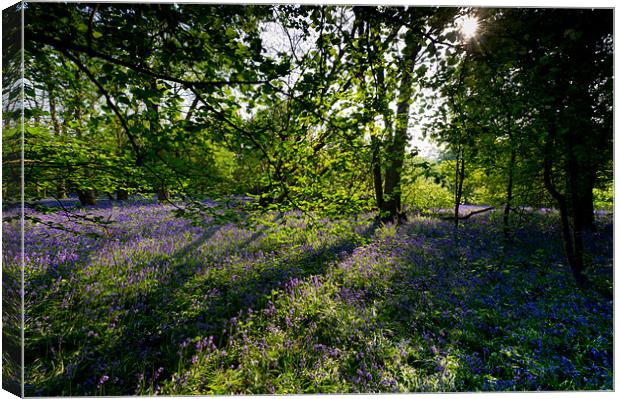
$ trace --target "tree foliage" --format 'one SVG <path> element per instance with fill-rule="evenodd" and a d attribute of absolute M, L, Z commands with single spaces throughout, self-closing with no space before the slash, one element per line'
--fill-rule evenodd
<path fill-rule="evenodd" d="M 490 9 L 480 11 L 484 30 L 478 39 L 470 43 L 455 66 L 446 70 L 447 82 L 442 91 L 447 100 L 436 129 L 439 138 L 448 144 L 461 160 L 465 158 L 490 170 L 502 171 L 507 186 L 504 200 L 506 224 L 511 204 L 517 199 L 534 205 L 540 189 L 531 192 L 531 187 L 544 187 L 549 201 L 560 209 L 565 247 L 569 263 L 578 282 L 584 284 L 584 234 L 595 228 L 593 189 L 607 180 L 611 156 L 611 124 L 612 40 L 611 14 L 608 10 Z"/>
<path fill-rule="evenodd" d="M 218 213 L 200 199 L 219 200 L 231 195 L 253 196 L 246 210 L 297 209 L 333 215 L 355 214 L 372 209 L 383 220 L 403 221 L 407 204 L 421 206 L 412 193 L 433 181 L 451 192 L 456 215 L 461 203 L 482 201 L 504 208 L 505 235 L 509 239 L 511 211 L 522 206 L 557 206 L 561 212 L 568 251 L 579 277 L 582 231 L 594 228 L 594 192 L 604 192 L 612 179 L 612 50 L 611 13 L 607 10 L 508 9 L 276 5 L 268 6 L 163 4 L 28 3 L 25 10 L 25 170 L 27 198 L 76 194 L 83 204 L 92 204 L 103 194 L 123 200 L 132 195 L 152 196 L 180 207 L 181 214 Z M 410 146 L 412 126 L 444 146 L 441 167 L 430 167 L 428 161 L 413 161 L 418 151 Z M 478 18 L 480 32 L 468 40 L 459 30 L 459 22 L 466 14 Z M 4 156 L 8 162 L 19 160 L 16 136 L 7 129 Z M 4 186 L 5 197 L 17 195 Z"/>

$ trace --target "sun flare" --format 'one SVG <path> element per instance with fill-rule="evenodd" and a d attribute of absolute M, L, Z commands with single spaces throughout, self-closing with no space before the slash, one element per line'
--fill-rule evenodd
<path fill-rule="evenodd" d="M 476 34 L 478 30 L 478 18 L 470 16 L 465 16 L 461 21 L 460 26 L 460 30 L 466 40 L 473 38 Z"/>

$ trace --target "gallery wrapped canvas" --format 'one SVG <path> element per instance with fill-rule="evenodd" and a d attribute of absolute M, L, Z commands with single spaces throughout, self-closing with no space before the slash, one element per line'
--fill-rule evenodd
<path fill-rule="evenodd" d="M 535 391 L 613 391 L 613 9 L 449 7 L 403 5 L 24 2 L 3 10 L 2 239 L 3 389 L 19 396 L 84 396 Z"/>

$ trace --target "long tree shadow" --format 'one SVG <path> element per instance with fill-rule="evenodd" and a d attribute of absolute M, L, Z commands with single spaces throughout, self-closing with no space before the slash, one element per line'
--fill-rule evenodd
<path fill-rule="evenodd" d="M 129 309 L 117 322 L 120 333 L 111 345 L 96 351 L 96 356 L 102 356 L 100 361 L 91 363 L 72 383 L 77 387 L 75 394 L 94 394 L 98 376 L 105 374 L 114 381 L 114 394 L 131 394 L 144 392 L 145 387 L 153 386 L 179 369 L 182 359 L 178 353 L 184 342 L 195 337 L 213 335 L 218 343 L 226 342 L 230 318 L 251 310 L 258 311 L 266 306 L 268 295 L 294 278 L 302 279 L 311 275 L 323 274 L 327 265 L 344 251 L 350 252 L 361 244 L 349 239 L 340 239 L 327 246 L 295 253 L 283 258 L 262 258 L 230 273 L 222 266 L 221 272 L 204 277 L 205 268 L 181 261 L 171 266 L 155 288 L 128 300 L 119 306 Z M 169 259 L 182 260 L 211 239 L 218 229 L 213 227 L 197 239 L 167 257 Z M 380 224 L 370 223 L 361 235 L 365 237 L 371 237 Z M 262 232 L 258 231 L 242 243 L 244 248 L 254 239 L 260 238 Z M 208 266 L 217 269 L 218 265 Z"/>
<path fill-rule="evenodd" d="M 450 355 L 458 359 L 461 375 L 486 374 L 498 378 L 495 389 L 554 389 L 525 381 L 513 382 L 537 361 L 551 361 L 559 355 L 579 357 L 577 347 L 588 341 L 588 329 L 579 330 L 571 328 L 585 322 L 589 307 L 599 307 L 601 314 L 612 309 L 603 302 L 587 298 L 576 290 L 568 269 L 557 268 L 561 255 L 561 247 L 550 232 L 531 228 L 508 249 L 502 247 L 501 236 L 493 236 L 492 231 L 485 231 L 489 226 L 481 225 L 466 229 L 458 242 L 440 237 L 425 236 L 426 244 L 437 250 L 432 260 L 421 258 L 419 263 L 408 263 L 402 260 L 416 258 L 405 251 L 397 263 L 406 265 L 391 281 L 392 292 L 388 300 L 379 301 L 377 317 L 390 325 L 391 339 L 396 342 L 418 341 L 433 349 L 433 355 L 438 357 Z M 612 352 L 602 350 L 597 360 L 604 366 L 612 363 Z M 578 343 L 571 347 L 558 338 L 571 332 Z M 513 348 L 521 354 L 519 360 L 503 352 L 502 348 Z M 466 389 L 480 389 L 476 381 L 460 381 Z M 416 357 L 411 357 L 411 367 L 423 367 Z M 505 368 L 497 366 L 502 362 L 511 365 Z M 435 364 L 426 362 L 431 365 L 430 374 Z"/>
<path fill-rule="evenodd" d="M 46 392 L 40 387 L 30 384 L 25 384 L 26 395 L 65 394 L 95 394 L 94 388 L 97 384 L 97 379 L 105 373 L 105 366 L 126 358 L 139 359 L 142 346 L 150 342 L 157 346 L 157 340 L 151 340 L 151 335 L 148 330 L 150 325 L 144 322 L 157 315 L 150 307 L 145 305 L 149 303 L 156 307 L 163 305 L 151 300 L 144 301 L 149 297 L 148 293 L 143 295 L 111 299 L 109 305 L 110 310 L 117 309 L 124 309 L 138 312 L 139 316 L 135 319 L 131 329 L 137 335 L 123 339 L 124 345 L 117 348 L 110 352 L 104 347 L 94 350 L 101 358 L 101 362 L 92 363 L 84 368 L 79 365 L 65 365 L 64 372 L 53 376 L 46 381 L 45 388 L 51 392 Z M 54 347 L 62 347 L 64 351 L 69 353 L 77 351 L 83 351 L 85 355 L 79 357 L 85 360 L 93 355 L 87 352 L 93 350 L 86 337 L 80 336 L 79 328 L 94 322 L 87 319 L 85 315 L 78 315 L 74 321 L 76 328 L 54 339 L 47 338 L 35 341 L 27 341 L 25 356 L 26 364 L 32 364 L 50 356 L 53 362 L 56 356 Z M 172 257 L 185 257 L 205 243 L 222 227 L 217 225 L 206 229 L 195 239 L 174 253 Z M 65 264 L 62 271 L 52 268 L 46 270 L 44 275 L 53 278 L 69 273 Z M 159 282 L 162 292 L 171 285 L 174 271 L 169 269 L 170 273 Z M 170 259 L 168 255 L 160 255 L 150 261 L 156 265 Z M 70 392 L 59 392 L 54 389 L 64 389 L 67 380 L 71 380 L 70 385 L 76 388 Z M 92 260 L 93 251 L 84 255 L 87 263 Z M 37 309 L 29 309 L 34 314 L 38 313 Z M 124 320 L 120 320 L 118 324 L 123 325 Z M 146 265 L 137 265 L 133 267 L 143 267 Z M 89 327 L 95 330 L 94 324 Z M 115 382 L 122 382 L 122 378 Z M 163 294 L 161 298 L 166 299 Z"/>

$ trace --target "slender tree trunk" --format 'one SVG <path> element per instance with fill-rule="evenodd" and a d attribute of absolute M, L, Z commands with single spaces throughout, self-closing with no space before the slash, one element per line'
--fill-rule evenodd
<path fill-rule="evenodd" d="M 55 93 L 52 89 L 48 89 L 49 97 L 50 116 L 54 130 L 56 136 L 59 138 L 61 134 L 61 126 L 57 114 L 56 102 Z"/>
<path fill-rule="evenodd" d="M 512 204 L 513 192 L 513 180 L 514 170 L 516 159 L 516 150 L 512 146 L 510 159 L 508 169 L 508 180 L 506 190 L 506 203 L 504 208 L 503 221 L 503 230 L 505 238 L 508 239 L 510 234 L 509 223 L 509 216 Z"/>
<path fill-rule="evenodd" d="M 96 205 L 96 196 L 94 190 L 91 189 L 85 190 L 78 189 L 77 191 L 80 202 L 82 206 L 89 205 Z M 82 115 L 78 105 L 74 110 L 74 119 L 78 122 L 75 128 L 78 139 L 82 139 L 82 132 L 80 124 Z M 76 75 L 76 79 L 79 79 L 79 75 L 80 74 Z M 87 178 L 91 173 L 86 173 Z"/>
<path fill-rule="evenodd" d="M 185 120 L 187 122 L 191 122 L 192 117 L 195 110 L 199 101 L 199 97 L 195 96 L 186 115 Z"/>
<path fill-rule="evenodd" d="M 60 122 L 58 119 L 56 104 L 56 95 L 53 89 L 48 86 L 49 104 L 50 112 L 50 116 L 54 130 L 55 135 L 59 142 L 62 135 L 62 130 Z M 57 180 L 56 187 L 56 197 L 60 199 L 67 197 L 66 184 L 65 180 L 63 176 L 59 176 Z"/>
<path fill-rule="evenodd" d="M 370 40 L 370 35 L 372 30 L 370 26 L 366 26 L 364 22 L 370 25 L 370 21 L 364 21 L 363 8 L 357 7 L 353 7 L 356 17 L 353 32 L 358 31 L 361 39 L 366 33 L 366 49 L 369 64 L 373 70 L 373 74 L 375 79 L 376 100 L 380 102 L 383 98 L 385 87 L 385 68 L 383 64 L 374 65 L 374 55 L 379 53 L 378 43 L 381 39 L 375 36 L 374 40 Z M 380 213 L 379 217 L 382 218 L 386 215 L 381 215 L 384 210 L 384 181 L 382 173 L 382 164 L 383 160 L 381 154 L 382 140 L 373 135 L 371 138 L 372 155 L 371 166 L 376 205 Z M 392 125 L 390 112 L 382 112 L 384 126 L 384 137 L 392 137 Z M 366 67 L 365 63 L 361 63 L 360 77 L 363 77 Z M 361 47 L 359 51 L 364 51 Z"/>
<path fill-rule="evenodd" d="M 392 139 L 387 148 L 387 160 L 384 185 L 384 191 L 382 213 L 385 213 L 389 219 L 398 222 L 402 221 L 405 217 L 401 207 L 401 185 L 400 187 L 402 168 L 405 156 L 406 145 L 408 140 L 408 126 L 410 106 L 412 98 L 412 87 L 415 62 L 415 58 L 420 50 L 420 46 L 413 31 L 409 30 L 406 34 L 405 41 L 405 48 L 403 52 L 402 73 L 402 77 L 400 82 L 395 125 Z"/>
<path fill-rule="evenodd" d="M 455 214 L 454 216 L 455 228 L 458 228 L 459 222 L 459 212 L 460 204 L 462 197 L 465 164 L 464 155 L 464 150 L 462 149 L 457 152 L 457 156 L 455 172 L 455 206 L 454 210 Z"/>
<path fill-rule="evenodd" d="M 166 182 L 161 175 L 156 177 L 159 181 L 155 191 L 156 191 L 157 198 L 158 202 L 166 202 L 170 201 L 170 195 L 169 188 Z M 147 102 L 146 107 L 152 111 L 153 111 L 150 118 L 149 117 L 150 127 L 151 130 L 155 129 L 159 130 L 154 133 L 160 133 L 159 128 L 159 105 L 151 102 Z M 157 89 L 157 79 L 151 79 L 149 83 L 150 87 L 155 90 Z M 161 157 L 165 157 L 164 151 L 160 148 L 156 150 L 157 156 Z"/>
<path fill-rule="evenodd" d="M 375 192 L 375 196 L 377 207 L 380 211 L 383 207 L 383 186 L 381 169 L 380 148 L 380 143 L 378 139 L 372 136 L 371 143 L 373 151 L 372 156 L 372 163 L 373 181 Z"/>
<path fill-rule="evenodd" d="M 459 221 L 458 220 L 460 203 L 459 186 L 459 168 L 460 156 L 457 151 L 457 156 L 455 166 L 455 172 L 454 201 L 454 219 L 455 227 L 458 228 Z"/>

